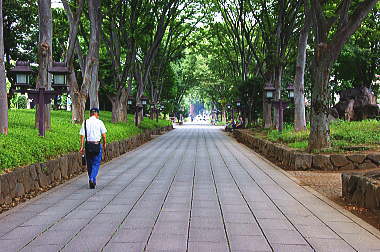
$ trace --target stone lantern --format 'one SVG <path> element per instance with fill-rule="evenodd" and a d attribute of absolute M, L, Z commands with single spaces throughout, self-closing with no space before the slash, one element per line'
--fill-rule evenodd
<path fill-rule="evenodd" d="M 15 67 L 10 71 L 16 75 L 16 82 L 15 87 L 17 88 L 19 92 L 24 94 L 25 93 L 27 89 L 31 88 L 30 81 L 30 77 L 32 73 L 33 75 L 33 71 L 30 66 L 30 63 L 25 61 L 17 61 Z"/>
<path fill-rule="evenodd" d="M 64 62 L 53 62 L 53 66 L 47 70 L 47 71 L 53 75 L 52 84 L 52 89 L 60 91 L 67 90 L 67 80 L 66 76 L 71 73 L 70 72 L 68 68 Z"/>

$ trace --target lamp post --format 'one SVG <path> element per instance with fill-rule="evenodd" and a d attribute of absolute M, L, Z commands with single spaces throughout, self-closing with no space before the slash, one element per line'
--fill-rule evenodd
<path fill-rule="evenodd" d="M 279 124 L 278 131 L 281 133 L 283 129 L 283 111 L 288 107 L 289 103 L 290 102 L 281 99 L 281 98 L 277 100 L 273 100 L 274 96 L 274 93 L 276 90 L 273 86 L 269 84 L 264 89 L 266 99 L 275 106 L 277 107 L 279 115 Z M 293 85 L 289 85 L 287 88 L 288 94 L 288 98 L 291 100 L 295 99 L 294 98 L 294 89 Z"/>
<path fill-rule="evenodd" d="M 148 98 L 146 96 L 142 96 L 141 98 L 142 108 L 141 108 L 143 111 L 143 119 L 144 117 L 144 107 L 148 105 Z"/>
<path fill-rule="evenodd" d="M 133 96 L 129 95 L 127 101 L 127 103 L 128 107 L 132 107 L 133 106 L 134 98 Z"/>
<path fill-rule="evenodd" d="M 165 108 L 164 105 L 159 105 L 157 111 L 157 119 L 156 117 L 158 123 L 159 115 L 160 115 L 159 112 L 163 112 Z"/>
<path fill-rule="evenodd" d="M 145 107 L 148 103 L 148 98 L 144 95 L 140 97 L 141 104 L 136 104 L 135 115 L 135 125 L 138 126 L 137 122 L 138 115 L 141 111 L 142 115 L 142 121 L 144 118 L 144 105 Z"/>
<path fill-rule="evenodd" d="M 238 100 L 237 99 L 236 104 L 238 115 L 240 115 L 241 109 L 241 102 L 242 101 Z"/>
<path fill-rule="evenodd" d="M 39 103 L 39 136 L 45 137 L 45 126 L 44 120 L 45 114 L 45 105 L 51 103 L 51 99 L 52 99 L 57 95 L 67 92 L 66 77 L 70 72 L 64 63 L 54 62 L 52 67 L 47 70 L 53 74 L 53 79 L 52 88 L 55 90 L 45 90 L 45 88 L 31 89 L 30 82 L 30 76 L 33 72 L 30 66 L 29 62 L 17 61 L 15 67 L 10 71 L 16 75 L 16 91 L 23 94 L 27 93 L 29 98 L 32 99 L 35 104 Z"/>
<path fill-rule="evenodd" d="M 231 120 L 234 121 L 234 110 L 232 105 L 231 104 L 227 104 L 227 105 L 228 110 L 231 110 Z"/>
<path fill-rule="evenodd" d="M 148 98 L 146 96 L 142 96 L 141 98 L 141 102 L 143 106 L 146 106 L 148 102 Z"/>

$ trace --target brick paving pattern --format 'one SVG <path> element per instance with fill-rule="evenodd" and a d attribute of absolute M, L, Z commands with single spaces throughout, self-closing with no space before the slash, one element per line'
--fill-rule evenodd
<path fill-rule="evenodd" d="M 222 133 L 218 127 L 185 126 L 159 137 L 138 149 L 108 163 L 101 168 L 97 189 L 89 191 L 85 174 L 27 203 L 0 215 L 0 251 L 178 251 L 237 251 L 380 251 L 380 235 L 362 222 L 352 218 L 337 206 L 328 204 L 295 183 L 291 178 L 250 150 Z"/>

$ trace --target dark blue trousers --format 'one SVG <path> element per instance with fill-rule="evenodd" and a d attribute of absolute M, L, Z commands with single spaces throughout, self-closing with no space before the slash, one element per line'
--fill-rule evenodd
<path fill-rule="evenodd" d="M 95 183 L 96 183 L 96 177 L 97 177 L 101 162 L 102 156 L 102 145 L 100 145 L 100 151 L 98 155 L 92 155 L 86 154 L 87 168 L 88 172 L 89 180 Z"/>

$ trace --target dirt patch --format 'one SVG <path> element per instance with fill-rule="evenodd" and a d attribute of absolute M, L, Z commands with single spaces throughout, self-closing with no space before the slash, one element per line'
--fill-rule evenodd
<path fill-rule="evenodd" d="M 286 171 L 290 174 L 300 180 L 302 186 L 309 186 L 320 193 L 349 211 L 373 226 L 379 230 L 380 230 L 380 213 L 375 213 L 365 208 L 362 208 L 346 203 L 342 197 L 342 189 L 341 172 L 337 171 L 328 172 L 324 171 Z M 374 171 L 373 170 L 367 170 L 362 172 Z M 357 172 L 357 170 L 353 170 L 353 172 Z M 349 172 L 348 170 L 343 172 Z"/>

